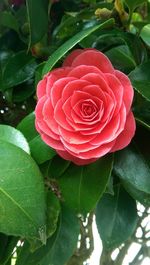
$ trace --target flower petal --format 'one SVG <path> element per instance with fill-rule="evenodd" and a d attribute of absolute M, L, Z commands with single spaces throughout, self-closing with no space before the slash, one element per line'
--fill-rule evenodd
<path fill-rule="evenodd" d="M 99 51 L 92 49 L 94 50 L 87 50 L 78 55 L 76 59 L 74 59 L 71 66 L 74 67 L 81 65 L 88 65 L 95 66 L 99 69 L 104 73 L 110 73 L 114 74 L 114 69 L 109 59 L 104 54 Z"/>
<path fill-rule="evenodd" d="M 136 126 L 134 117 L 132 112 L 130 111 L 127 117 L 127 118 L 126 122 L 125 127 L 121 134 L 117 137 L 115 145 L 112 147 L 111 152 L 114 152 L 122 149 L 126 147 L 131 141 L 131 140 L 133 137 L 135 133 Z"/>
<path fill-rule="evenodd" d="M 134 91 L 131 83 L 128 77 L 123 73 L 117 70 L 116 69 L 115 74 L 116 76 L 121 83 L 124 89 L 123 97 L 123 101 L 126 107 L 127 113 L 128 113 L 131 107 L 132 101 L 133 101 Z"/>
<path fill-rule="evenodd" d="M 56 151 L 62 158 L 73 162 L 74 164 L 82 166 L 80 165 L 86 165 L 93 162 L 97 160 L 98 159 L 81 159 L 72 155 L 66 151 L 64 151 L 56 150 Z"/>

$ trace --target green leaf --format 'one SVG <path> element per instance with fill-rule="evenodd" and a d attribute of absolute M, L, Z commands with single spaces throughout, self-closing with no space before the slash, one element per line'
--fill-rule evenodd
<path fill-rule="evenodd" d="M 125 181 L 123 181 L 122 184 L 127 191 L 134 199 L 138 201 L 143 205 L 146 207 L 150 207 L 150 194 L 144 192 L 139 190 L 140 189 L 136 189 L 136 187 L 132 185 L 132 184 Z"/>
<path fill-rule="evenodd" d="M 114 19 L 110 19 L 105 22 L 96 26 L 92 27 L 93 28 L 88 28 L 78 33 L 70 39 L 67 41 L 61 46 L 50 56 L 43 69 L 43 75 L 49 72 L 58 61 L 71 49 L 82 40 L 89 35 L 95 31 L 99 29 L 103 29 L 107 27 L 112 26 L 114 23 Z"/>
<path fill-rule="evenodd" d="M 44 235 L 45 225 L 45 205 L 44 186 L 41 174 L 37 166 L 31 157 L 25 152 L 19 148 L 12 144 L 5 142 L 0 141 L 0 217 L 0 231 L 6 234 L 30 238 L 36 238 L 41 240 Z"/>
<path fill-rule="evenodd" d="M 29 144 L 31 152 L 31 156 L 35 159 L 38 164 L 41 164 L 50 159 L 54 157 L 56 154 L 55 150 L 53 149 L 49 146 L 44 143 L 39 134 L 38 136 L 37 136 L 29 142 Z"/>
<path fill-rule="evenodd" d="M 45 62 L 41 62 L 43 63 L 40 63 L 36 69 L 35 74 L 35 88 L 36 88 L 38 83 L 42 78 L 42 74 L 43 68 L 45 64 Z"/>
<path fill-rule="evenodd" d="M 150 159 L 149 152 L 150 148 L 149 133 L 149 129 L 148 131 L 145 127 L 139 126 L 137 126 L 136 134 L 134 138 L 134 141 L 136 146 L 141 154 L 143 160 L 144 160 L 148 167 L 150 167 Z M 122 183 L 125 188 L 130 194 L 131 196 L 141 203 L 146 206 L 150 206 L 150 193 L 147 193 L 143 191 L 139 190 L 140 189 L 134 186 L 130 183 L 124 180 L 123 179 Z M 144 175 L 143 178 L 145 177 Z"/>
<path fill-rule="evenodd" d="M 137 220 L 137 216 L 136 203 L 124 189 L 119 185 L 117 185 L 114 190 L 115 191 L 115 195 L 113 196 L 109 194 L 104 194 L 104 195 L 100 201 L 97 206 L 96 213 L 96 222 L 99 233 L 103 243 L 103 247 L 106 249 L 114 249 L 129 238 L 132 235 L 136 228 Z"/>
<path fill-rule="evenodd" d="M 145 62 L 147 63 L 142 64 L 134 69 L 129 75 L 130 81 L 131 79 L 132 84 L 137 91 L 145 98 L 150 101 L 150 61 Z"/>
<path fill-rule="evenodd" d="M 60 204 L 58 199 L 52 191 L 48 191 L 47 194 L 47 205 L 46 214 L 47 218 L 46 223 L 46 237 L 48 238 L 54 234 L 57 228 L 57 225 L 60 212 Z M 42 243 L 36 240 L 32 241 L 30 241 L 31 249 L 33 253 L 36 249 L 37 249 L 42 246 Z"/>
<path fill-rule="evenodd" d="M 49 1 L 47 0 L 26 0 L 27 13 L 28 19 L 30 36 L 29 39 L 29 43 L 28 48 L 29 48 L 36 43 L 40 41 L 47 32 L 48 28 L 48 5 Z M 39 11 L 40 13 L 40 19 L 39 16 Z"/>
<path fill-rule="evenodd" d="M 20 86 L 14 87 L 13 92 L 13 102 L 22 102 L 26 100 L 32 95 L 35 93 L 35 89 L 34 84 L 32 80 L 28 80 L 28 81 L 24 83 L 19 85 Z"/>
<path fill-rule="evenodd" d="M 150 24 L 146 25 L 142 28 L 140 35 L 140 36 L 147 45 L 150 46 L 150 36 L 149 38 L 150 34 Z"/>
<path fill-rule="evenodd" d="M 83 167 L 72 164 L 69 167 L 64 173 L 58 180 L 60 187 L 61 193 L 65 204 L 76 211 L 80 213 L 86 213 L 94 209 L 95 205 L 102 195 L 106 188 L 107 183 L 111 173 L 113 160 L 113 156 L 109 155 L 102 158 L 93 163 Z"/>
<path fill-rule="evenodd" d="M 56 231 L 54 235 L 47 240 L 47 244 L 39 249 L 33 253 L 30 253 L 29 248 L 29 244 L 25 243 L 17 260 L 17 261 L 16 265 L 27 265 L 25 264 L 32 265 L 38 264 L 41 265 L 48 265 L 46 264 L 53 265 L 65 265 L 73 253 L 76 248 L 79 232 L 79 225 L 78 220 L 75 214 L 71 211 L 65 207 L 63 206 L 60 214 L 59 223 Z"/>
<path fill-rule="evenodd" d="M 28 143 L 24 136 L 21 132 L 14 128 L 10 126 L 6 125 L 0 125 L 0 140 L 3 141 L 14 144 L 15 145 L 19 147 L 25 151 L 26 152 L 30 154 L 30 151 Z"/>
<path fill-rule="evenodd" d="M 2 89 L 4 90 L 12 87 L 22 83 L 28 80 L 33 76 L 35 69 L 37 65 L 34 58 L 29 54 L 28 55 L 25 51 L 21 51 L 12 56 L 9 60 L 5 67 L 3 74 L 3 78 Z"/>
<path fill-rule="evenodd" d="M 139 93 L 136 91 L 135 90 L 134 97 L 134 102 L 133 107 L 134 115 L 136 119 L 137 123 L 142 125 L 148 129 L 150 129 L 150 101 L 149 101 L 145 98 Z"/>
<path fill-rule="evenodd" d="M 49 237 L 56 231 L 58 219 L 60 211 L 60 204 L 58 199 L 53 192 L 49 191 L 48 190 L 47 197 L 47 237 Z"/>
<path fill-rule="evenodd" d="M 1 25 L 14 30 L 17 32 L 19 32 L 19 28 L 18 23 L 15 17 L 12 13 L 7 11 L 3 11 L 2 13 L 1 11 L 0 23 L 0 27 Z"/>
<path fill-rule="evenodd" d="M 131 13 L 139 6 L 145 2 L 147 1 L 145 0 L 132 0 L 134 1 L 128 0 L 124 0 L 124 1 L 128 7 Z"/>
<path fill-rule="evenodd" d="M 35 138 L 38 134 L 38 133 L 35 128 L 35 116 L 34 112 L 32 112 L 23 119 L 22 120 L 18 125 L 17 128 L 19 130 L 23 133 L 27 140 L 30 141 Z"/>
<path fill-rule="evenodd" d="M 139 152 L 137 148 L 133 147 L 132 148 L 127 147 L 127 148 L 121 151 L 116 153 L 115 158 L 115 162 L 114 167 L 116 175 L 123 181 L 124 181 L 132 185 L 137 189 L 143 192 L 150 194 L 150 167 L 149 163 L 145 157 Z"/>
<path fill-rule="evenodd" d="M 51 161 L 50 166 L 49 164 L 48 174 L 50 178 L 56 178 L 61 176 L 69 166 L 70 165 L 70 161 L 62 159 L 60 156 L 56 155 Z"/>
<path fill-rule="evenodd" d="M 35 114 L 33 113 L 31 113 L 23 119 L 18 125 L 17 127 L 24 135 L 28 141 L 30 147 L 31 155 L 36 161 L 39 164 L 41 164 L 48 160 L 52 158 L 56 155 L 56 152 L 49 146 L 45 144 L 38 133 L 35 128 Z"/>
<path fill-rule="evenodd" d="M 4 234 L 0 233 L 0 264 L 4 264 L 5 265 L 10 260 L 13 253 L 14 249 L 16 246 L 19 239 L 18 237 L 8 236 Z"/>
<path fill-rule="evenodd" d="M 127 48 L 125 45 L 121 45 L 123 46 L 120 46 L 113 48 L 106 52 L 106 54 L 111 61 L 114 67 L 117 69 L 126 73 L 130 73 L 136 66 L 136 64 L 132 57 L 131 57 Z"/>

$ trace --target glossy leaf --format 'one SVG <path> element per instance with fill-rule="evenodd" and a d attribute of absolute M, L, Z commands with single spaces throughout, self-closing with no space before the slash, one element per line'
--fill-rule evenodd
<path fill-rule="evenodd" d="M 24 237 L 35 238 L 41 240 L 44 235 L 45 227 L 45 208 L 44 187 L 43 182 L 40 171 L 35 163 L 31 157 L 25 152 L 19 148 L 12 144 L 5 142 L 0 141 L 0 217 L 0 231 L 6 234 Z"/>
<path fill-rule="evenodd" d="M 129 52 L 126 46 L 124 45 L 121 46 L 113 48 L 106 52 L 106 54 L 111 61 L 114 67 L 117 69 L 126 73 L 130 73 L 136 66 L 136 64 L 134 60 L 129 53 Z"/>
<path fill-rule="evenodd" d="M 61 176 L 69 166 L 70 165 L 70 161 L 62 159 L 60 156 L 56 155 L 51 161 L 50 165 L 49 166 L 48 174 L 50 178 L 56 178 Z"/>
<path fill-rule="evenodd" d="M 0 125 L 0 140 L 10 143 L 11 143 L 19 147 L 25 151 L 25 152 L 30 153 L 30 151 L 28 143 L 24 136 L 21 132 L 14 128 L 10 126 L 6 125 Z"/>
<path fill-rule="evenodd" d="M 150 101 L 145 98 L 139 93 L 136 91 L 135 90 L 134 97 L 134 103 L 133 107 L 134 115 L 136 119 L 137 123 L 141 124 L 142 125 L 148 129 L 150 129 Z"/>
<path fill-rule="evenodd" d="M 39 134 L 38 136 L 37 136 L 29 142 L 29 144 L 31 152 L 32 157 L 35 159 L 38 164 L 41 164 L 46 161 L 54 157 L 56 154 L 55 150 L 53 149 L 49 146 L 44 143 Z"/>
<path fill-rule="evenodd" d="M 142 153 L 137 150 L 139 149 L 133 148 L 129 148 L 129 147 L 115 154 L 115 161 L 114 168 L 116 173 L 120 178 L 122 180 L 132 185 L 137 189 L 143 192 L 150 194 L 150 168 L 149 163 L 146 158 L 147 157 L 143 157 Z"/>
<path fill-rule="evenodd" d="M 24 135 L 28 141 L 29 143 L 31 154 L 31 156 L 35 159 L 38 164 L 41 164 L 48 160 L 52 158 L 56 155 L 56 152 L 49 146 L 45 144 L 38 133 L 35 128 L 35 114 L 33 113 L 31 113 L 23 119 L 18 125 L 17 127 Z"/>
<path fill-rule="evenodd" d="M 18 124 L 17 129 L 21 131 L 28 141 L 30 141 L 35 138 L 38 134 L 38 133 L 35 128 L 35 115 L 33 111 L 32 113 L 31 113 L 28 115 Z"/>
<path fill-rule="evenodd" d="M 44 67 L 43 71 L 43 75 L 49 72 L 58 61 L 71 49 L 78 43 L 86 37 L 95 31 L 99 29 L 102 29 L 114 24 L 114 19 L 110 19 L 105 22 L 96 26 L 95 26 L 91 28 L 86 29 L 78 33 L 71 38 L 56 50 L 49 58 Z"/>
<path fill-rule="evenodd" d="M 150 69 L 150 61 L 145 62 L 147 63 L 142 64 L 134 69 L 129 75 L 129 77 L 135 89 L 145 98 L 150 101 Z"/>
<path fill-rule="evenodd" d="M 111 173 L 113 160 L 113 157 L 110 155 L 100 159 L 93 163 L 83 167 L 72 164 L 69 167 L 64 173 L 58 180 L 60 187 L 61 193 L 65 204 L 76 211 L 80 213 L 86 213 L 94 209 L 95 205 L 102 195 L 106 188 L 107 183 Z"/>
<path fill-rule="evenodd" d="M 140 35 L 144 42 L 149 46 L 150 46 L 150 36 L 149 38 L 150 34 L 150 24 L 148 24 L 144 26 L 141 31 Z"/>
<path fill-rule="evenodd" d="M 54 235 L 47 240 L 47 244 L 33 253 L 30 253 L 29 249 L 29 245 L 26 243 L 23 247 L 17 261 L 16 265 L 27 265 L 25 264 L 32 265 L 38 264 L 41 265 L 48 265 L 46 264 L 53 265 L 65 265 L 66 263 L 73 253 L 76 247 L 77 242 L 79 233 L 79 225 L 78 220 L 75 214 L 71 211 L 65 207 L 63 205 L 61 212 L 58 227 Z"/>
<path fill-rule="evenodd" d="M 46 195 L 46 201 L 47 205 L 46 212 L 47 219 L 46 220 L 46 237 L 48 238 L 54 234 L 57 228 L 58 220 L 60 212 L 60 203 L 58 199 L 52 191 L 48 191 Z M 36 249 L 37 249 L 41 247 L 42 245 L 42 243 L 37 240 L 30 240 L 30 247 L 33 253 Z"/>
<path fill-rule="evenodd" d="M 103 247 L 106 249 L 114 249 L 117 247 L 131 236 L 135 230 L 137 222 L 137 218 L 136 203 L 134 199 L 119 185 L 117 185 L 114 190 L 115 192 L 114 196 L 113 196 L 109 194 L 104 194 L 97 206 L 96 213 L 96 222 L 99 233 L 103 243 Z"/>
<path fill-rule="evenodd" d="M 15 30 L 15 31 L 19 32 L 19 26 L 17 21 L 15 17 L 12 13 L 7 11 L 2 11 L 4 12 L 1 12 L 0 22 L 0 26 L 2 26 Z"/>
<path fill-rule="evenodd" d="M 11 258 L 11 257 L 13 254 L 14 249 L 16 246 L 19 239 L 18 237 L 8 236 L 4 234 L 0 233 L 0 264 L 4 264 L 4 265 L 6 264 L 7 265 L 7 263 Z"/>
<path fill-rule="evenodd" d="M 129 194 L 136 200 L 146 207 L 150 207 L 150 194 L 148 193 L 146 193 L 138 189 L 130 183 L 129 183 L 125 181 L 123 181 L 122 184 Z"/>
<path fill-rule="evenodd" d="M 28 81 L 24 83 L 19 85 L 13 89 L 13 93 L 12 98 L 13 96 L 13 102 L 22 102 L 26 100 L 30 97 L 35 93 L 35 88 L 33 82 L 33 80 L 28 80 Z"/>
<path fill-rule="evenodd" d="M 124 0 L 124 1 L 128 7 L 131 12 L 133 12 L 135 9 L 136 8 L 145 2 L 147 1 L 145 0 L 133 0 L 135 1 L 128 0 Z"/>
<path fill-rule="evenodd" d="M 40 41 L 46 33 L 48 29 L 48 0 L 26 0 L 27 11 L 29 27 L 30 36 L 29 39 L 29 47 Z M 39 11 L 40 13 L 40 19 L 39 16 Z"/>
<path fill-rule="evenodd" d="M 26 53 L 25 51 L 21 51 L 11 57 L 6 65 L 4 69 L 3 76 L 3 81 L 2 85 L 3 90 L 7 89 L 22 83 L 28 80 L 33 76 L 36 66 L 37 66 L 35 60 L 31 55 Z"/>

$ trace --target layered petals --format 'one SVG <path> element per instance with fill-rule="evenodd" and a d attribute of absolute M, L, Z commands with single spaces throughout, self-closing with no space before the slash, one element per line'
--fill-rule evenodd
<path fill-rule="evenodd" d="M 133 137 L 135 132 L 135 120 L 131 110 L 131 106 L 133 99 L 133 89 L 130 81 L 126 75 L 119 71 L 115 70 L 107 57 L 102 53 L 94 49 L 77 49 L 67 56 L 61 68 L 57 68 L 46 75 L 39 83 L 37 87 L 37 94 L 38 102 L 35 110 L 36 122 L 36 128 L 44 142 L 56 150 L 57 153 L 64 159 L 69 160 L 78 165 L 85 165 L 93 162 L 108 153 L 117 151 L 127 146 Z"/>

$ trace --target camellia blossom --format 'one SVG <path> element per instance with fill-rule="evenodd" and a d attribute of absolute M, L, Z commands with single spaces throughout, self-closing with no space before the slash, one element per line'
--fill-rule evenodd
<path fill-rule="evenodd" d="M 54 148 L 59 155 L 63 158 L 71 161 L 78 165 L 83 165 L 88 164 L 98 159 L 108 153 L 122 149 L 128 145 L 133 137 L 135 132 L 135 120 L 131 110 L 131 106 L 133 99 L 133 89 L 129 78 L 123 73 L 114 69 L 109 59 L 100 51 L 93 49 L 76 49 L 65 60 L 62 67 L 51 71 L 38 83 L 37 92 L 38 102 L 35 110 L 36 122 L 36 128 L 45 143 Z"/>

